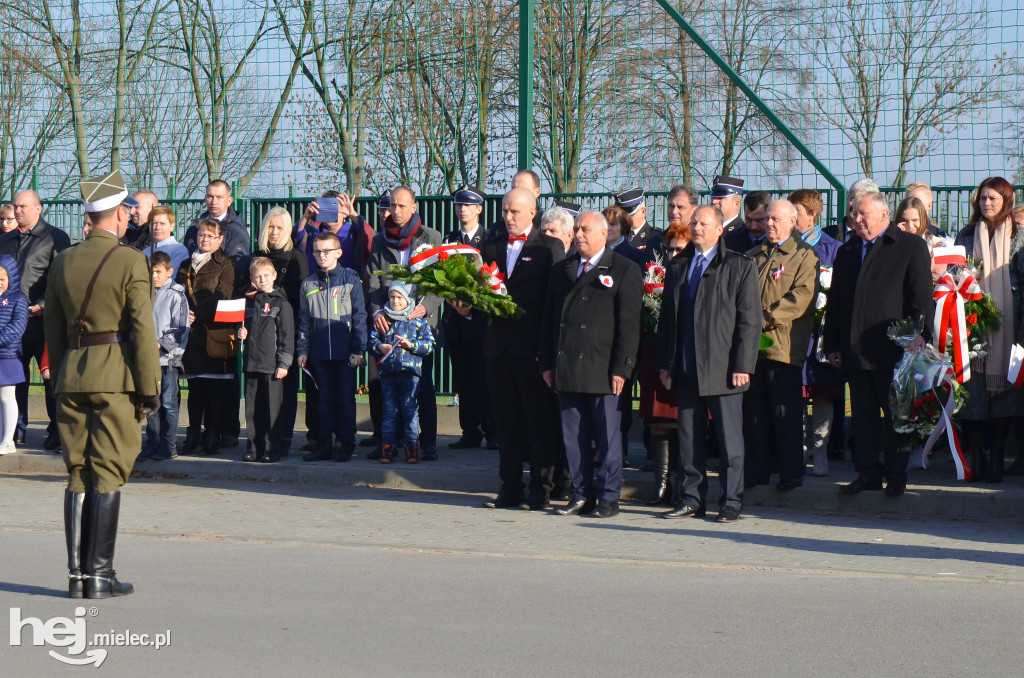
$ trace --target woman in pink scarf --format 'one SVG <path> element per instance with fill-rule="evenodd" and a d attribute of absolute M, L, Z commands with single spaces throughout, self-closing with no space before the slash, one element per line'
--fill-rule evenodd
<path fill-rule="evenodd" d="M 978 188 L 971 218 L 963 230 L 957 235 L 956 244 L 965 246 L 968 255 L 980 269 L 979 281 L 983 290 L 992 296 L 992 300 L 1004 317 L 1000 329 L 987 332 L 987 355 L 971 361 L 971 379 L 965 384 L 969 397 L 958 415 L 964 427 L 967 448 L 974 477 L 992 483 L 1002 481 L 1004 472 L 1004 451 L 1011 418 L 1024 414 L 1024 391 L 1015 388 L 1006 380 L 1011 347 L 1016 342 L 1022 314 L 1022 285 L 1024 281 L 1024 229 L 1020 229 L 1012 222 L 1013 192 L 1010 184 L 1002 177 L 989 177 Z"/>

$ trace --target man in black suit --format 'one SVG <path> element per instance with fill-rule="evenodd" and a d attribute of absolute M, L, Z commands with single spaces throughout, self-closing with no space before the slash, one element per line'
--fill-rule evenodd
<path fill-rule="evenodd" d="M 602 213 L 584 212 L 577 220 L 574 239 L 577 254 L 554 265 L 547 298 L 539 361 L 545 383 L 557 392 L 561 416 L 562 435 L 570 471 L 573 497 L 566 508 L 557 510 L 560 515 L 591 513 L 594 517 L 607 518 L 618 514 L 622 480 L 622 439 L 620 433 L 619 399 L 635 368 L 639 341 L 643 284 L 639 266 L 614 253 L 608 245 L 608 223 Z M 596 487 L 592 486 L 594 473 L 592 445 L 596 445 L 600 460 Z"/>
<path fill-rule="evenodd" d="M 462 436 L 448 445 L 452 449 L 479 448 L 485 436 L 487 449 L 497 449 L 497 436 L 486 379 L 483 340 L 487 325 L 487 314 L 478 311 L 474 313 L 472 305 L 455 300 L 446 300 L 442 321 L 448 357 L 451 361 L 453 386 L 459 395 L 459 419 Z M 465 244 L 480 250 L 484 239 L 484 230 L 479 223 L 485 196 L 473 186 L 463 185 L 454 194 L 455 211 L 461 228 L 450 233 L 442 240 L 446 244 Z"/>
<path fill-rule="evenodd" d="M 504 196 L 501 206 L 507 234 L 484 241 L 481 251 L 484 262 L 496 262 L 509 295 L 524 312 L 519 318 L 493 318 L 484 336 L 484 354 L 498 436 L 501 489 L 496 498 L 483 502 L 486 508 L 521 507 L 534 510 L 549 508 L 554 469 L 558 456 L 557 416 L 554 396 L 543 380 L 537 368 L 544 304 L 553 263 L 565 259 L 562 242 L 542 233 L 533 223 L 537 211 L 535 195 L 526 189 L 516 188 Z M 524 493 L 523 465 L 530 462 L 529 496 Z"/>
<path fill-rule="evenodd" d="M 615 195 L 615 205 L 626 210 L 631 220 L 631 229 L 624 233 L 627 243 L 632 247 L 639 250 L 644 250 L 656 240 L 661 231 L 650 225 L 646 220 L 647 208 L 645 202 L 645 194 L 642 187 L 634 187 Z"/>
<path fill-rule="evenodd" d="M 889 206 L 881 193 L 867 193 L 858 198 L 852 213 L 853 236 L 839 248 L 834 264 L 832 282 L 825 311 L 824 346 L 829 362 L 846 373 L 850 389 L 852 428 L 855 432 L 854 459 L 858 477 L 840 489 L 845 494 L 882 489 L 883 476 L 887 481 L 885 494 L 897 497 L 905 492 L 907 481 L 906 467 L 913 440 L 913 435 L 896 432 L 893 428 L 888 399 L 894 366 L 904 351 L 887 337 L 887 330 L 892 322 L 908 318 L 920 322 L 924 336 L 918 335 L 907 349 L 912 351 L 923 347 L 930 333 L 933 305 L 929 250 L 923 239 L 902 231 L 889 221 Z M 880 449 L 885 463 L 878 460 Z"/>
<path fill-rule="evenodd" d="M 723 215 L 717 207 L 706 206 L 696 209 L 691 244 L 668 264 L 657 337 L 657 356 L 660 378 L 666 389 L 676 386 L 678 397 L 679 474 L 673 510 L 662 515 L 666 518 L 702 517 L 706 512 L 707 414 L 709 409 L 720 452 L 719 475 L 723 490 L 717 522 L 728 523 L 738 520 L 742 506 L 744 480 L 743 393 L 748 390 L 758 354 L 762 318 L 757 269 L 750 257 L 727 250 L 721 242 Z"/>
<path fill-rule="evenodd" d="M 744 227 L 744 221 L 739 215 L 743 192 L 744 180 L 732 177 L 715 175 L 711 190 L 711 204 L 719 208 L 723 215 L 724 221 L 724 233 L 729 233 Z"/>
<path fill-rule="evenodd" d="M 771 195 L 764 191 L 755 191 L 744 196 L 743 200 L 745 219 L 740 226 L 733 230 L 725 233 L 722 239 L 724 244 L 729 250 L 740 253 L 747 253 L 753 248 L 761 245 L 765 237 L 768 219 L 767 209 L 771 201 Z"/>
<path fill-rule="evenodd" d="M 541 226 L 542 232 L 562 242 L 565 256 L 570 256 L 573 251 L 572 243 L 575 220 L 579 213 L 580 205 L 562 202 L 555 200 L 555 206 L 544 211 L 541 220 Z"/>

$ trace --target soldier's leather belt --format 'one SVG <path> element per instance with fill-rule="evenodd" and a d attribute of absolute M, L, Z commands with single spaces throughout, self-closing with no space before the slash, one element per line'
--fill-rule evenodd
<path fill-rule="evenodd" d="M 130 339 L 127 332 L 113 331 L 86 335 L 78 335 L 71 337 L 71 343 L 78 348 L 126 342 Z"/>

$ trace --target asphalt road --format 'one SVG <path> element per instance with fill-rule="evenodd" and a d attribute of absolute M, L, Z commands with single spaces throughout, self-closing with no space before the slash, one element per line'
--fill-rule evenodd
<path fill-rule="evenodd" d="M 710 675 L 727 676 L 1018 676 L 1024 659 L 1021 637 L 1024 573 L 1024 520 L 977 521 L 910 518 L 841 517 L 827 513 L 756 507 L 733 526 L 698 520 L 663 521 L 641 505 L 626 505 L 621 516 L 611 521 L 479 508 L 479 495 L 367 488 L 210 481 L 133 481 L 125 490 L 116 566 L 138 591 L 130 597 L 103 601 L 72 601 L 65 597 L 66 568 L 60 510 L 63 484 L 57 476 L 0 476 L 0 615 L 18 607 L 21 645 L 11 645 L 9 619 L 0 631 L 0 663 L 6 676 L 50 676 L 73 672 L 113 675 L 548 676 Z M 33 646 L 32 616 L 42 624 L 57 616 L 75 620 L 79 605 L 86 638 L 109 631 L 171 636 L 164 648 L 109 646 L 100 668 L 63 665 L 47 651 L 80 660 L 96 648 Z"/>

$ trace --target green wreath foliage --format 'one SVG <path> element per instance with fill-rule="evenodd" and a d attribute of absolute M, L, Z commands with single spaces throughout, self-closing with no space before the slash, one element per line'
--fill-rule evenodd
<path fill-rule="evenodd" d="M 440 260 L 413 273 L 407 265 L 392 264 L 387 271 L 375 271 L 374 275 L 383 275 L 417 286 L 417 295 L 434 295 L 444 299 L 457 300 L 473 306 L 474 310 L 485 312 L 495 317 L 519 318 L 523 312 L 509 296 L 499 294 L 490 288 L 488 281 L 490 276 L 477 268 L 472 259 L 458 254 L 451 254 L 445 260 Z"/>

